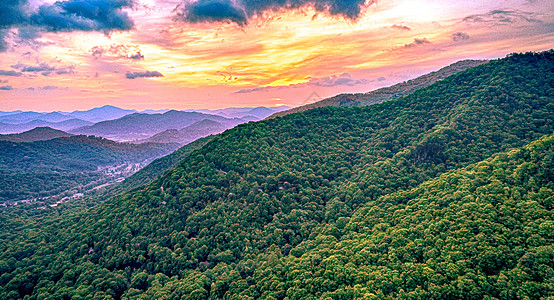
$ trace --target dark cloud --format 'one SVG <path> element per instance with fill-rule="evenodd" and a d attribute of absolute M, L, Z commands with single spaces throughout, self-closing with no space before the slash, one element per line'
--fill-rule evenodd
<path fill-rule="evenodd" d="M 8 48 L 8 44 L 6 40 L 6 36 L 9 34 L 9 30 L 5 29 L 0 29 L 0 52 L 5 52 Z"/>
<path fill-rule="evenodd" d="M 0 70 L 0 76 L 7 76 L 18 77 L 24 75 L 20 72 L 15 71 L 11 70 Z"/>
<path fill-rule="evenodd" d="M 90 51 L 93 57 L 97 59 L 101 57 L 106 54 L 108 55 L 134 60 L 143 60 L 145 55 L 142 55 L 140 48 L 136 45 L 112 45 L 108 47 L 94 46 Z"/>
<path fill-rule="evenodd" d="M 136 60 L 143 60 L 144 58 L 144 57 L 139 50 L 137 53 L 136 51 L 136 53 L 129 56 L 128 57 L 129 59 Z"/>
<path fill-rule="evenodd" d="M 415 38 L 413 42 L 409 43 L 403 45 L 404 48 L 413 48 L 421 45 L 430 44 L 431 42 L 425 38 Z"/>
<path fill-rule="evenodd" d="M 0 3 L 0 28 L 9 28 L 15 25 L 22 24 L 26 23 L 28 19 L 27 15 L 25 11 L 25 7 L 27 4 L 27 0 L 2 0 Z"/>
<path fill-rule="evenodd" d="M 403 25 L 395 24 L 391 26 L 391 28 L 399 30 L 408 31 L 412 30 L 411 29 L 410 27 Z"/>
<path fill-rule="evenodd" d="M 526 12 L 514 10 L 493 10 L 489 12 L 484 14 L 477 14 L 468 16 L 463 19 L 464 22 L 482 23 L 510 24 L 523 21 L 523 22 L 534 23 L 542 23 L 542 21 L 534 18 L 534 14 Z"/>
<path fill-rule="evenodd" d="M 329 77 L 315 78 L 310 79 L 307 84 L 314 86 L 328 87 L 341 86 L 352 86 L 369 83 L 369 81 L 365 79 L 359 79 L 357 80 L 353 79 L 349 73 L 344 73 L 339 76 L 334 75 Z"/>
<path fill-rule="evenodd" d="M 12 86 L 10 85 L 6 85 L 4 86 L 0 86 L 0 90 L 13 90 Z"/>
<path fill-rule="evenodd" d="M 194 23 L 207 22 L 234 22 L 241 26 L 247 24 L 247 18 L 246 13 L 243 8 L 238 7 L 229 0 L 200 0 L 195 2 L 190 2 L 185 4 L 181 13 L 179 13 L 179 17 L 188 22 Z"/>
<path fill-rule="evenodd" d="M 345 1 L 337 0 L 269 0 L 265 1 L 261 0 L 198 0 L 196 1 L 186 1 L 180 8 L 179 18 L 184 21 L 193 23 L 206 22 L 233 22 L 241 26 L 248 23 L 248 19 L 254 16 L 260 16 L 267 12 L 273 11 L 299 9 L 305 7 L 312 7 L 318 12 L 325 13 L 332 16 L 341 16 L 348 19 L 354 20 L 359 18 L 364 8 L 368 5 L 374 3 L 374 0 L 349 0 Z"/>
<path fill-rule="evenodd" d="M 384 77 L 380 77 L 376 80 L 381 81 L 386 81 L 386 78 Z"/>
<path fill-rule="evenodd" d="M 75 67 L 71 66 L 57 67 L 51 66 L 45 63 L 41 63 L 35 66 L 23 64 L 24 63 L 19 63 L 11 66 L 12 68 L 18 70 L 23 73 L 29 72 L 30 73 L 40 73 L 44 76 L 48 76 L 52 74 L 62 75 L 75 73 Z"/>
<path fill-rule="evenodd" d="M 134 27 L 133 21 L 123 9 L 133 7 L 133 0 L 76 0 L 58 1 L 51 4 L 43 4 L 33 13 L 27 0 L 0 0 L 0 52 L 8 50 L 8 43 L 6 39 L 10 29 L 18 29 L 17 43 L 28 44 L 33 47 L 39 47 L 43 45 L 36 41 L 43 31 L 54 32 L 87 31 L 99 31 L 107 34 L 115 30 L 128 30 Z"/>
<path fill-rule="evenodd" d="M 59 1 L 52 4 L 44 5 L 40 6 L 38 12 L 34 14 L 30 17 L 32 24 L 45 29 L 51 32 L 90 31 L 100 31 L 106 34 L 114 30 L 128 30 L 134 28 L 134 23 L 128 15 L 123 9 L 132 7 L 133 3 L 129 0 L 70 0 L 68 1 Z"/>
<path fill-rule="evenodd" d="M 159 72 L 155 71 L 142 71 L 140 72 L 127 72 L 125 76 L 126 76 L 127 79 L 145 78 L 154 77 L 164 77 L 164 75 Z"/>
<path fill-rule="evenodd" d="M 466 40 L 470 39 L 470 36 L 466 33 L 460 32 L 459 32 L 452 34 L 451 37 L 454 42 L 457 42 Z"/>

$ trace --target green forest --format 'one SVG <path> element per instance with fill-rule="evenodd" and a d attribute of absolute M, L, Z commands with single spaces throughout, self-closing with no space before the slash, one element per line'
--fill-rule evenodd
<path fill-rule="evenodd" d="M 167 154 L 176 148 L 176 144 L 165 144 L 147 143 L 139 145 L 115 142 L 104 138 L 80 135 L 80 136 L 61 137 L 44 141 L 24 142 L 0 141 L 0 204 L 5 202 L 59 195 L 67 191 L 80 192 L 109 181 L 111 178 L 103 170 L 124 165 L 139 164 Z"/>
<path fill-rule="evenodd" d="M 549 52 L 516 54 L 463 71 L 399 99 L 364 107 L 324 107 L 257 122 L 239 125 L 190 150 L 175 167 L 143 187 L 117 195 L 87 210 L 70 212 L 33 221 L 0 214 L 0 299 L 399 299 L 536 299 L 554 297 L 554 165 L 554 50 Z"/>

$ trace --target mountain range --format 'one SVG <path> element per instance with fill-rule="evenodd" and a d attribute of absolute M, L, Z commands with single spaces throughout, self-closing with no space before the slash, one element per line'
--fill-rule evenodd
<path fill-rule="evenodd" d="M 349 107 L 356 106 L 365 106 L 379 103 L 385 101 L 402 97 L 434 83 L 447 77 L 472 67 L 480 65 L 487 62 L 486 60 L 464 60 L 452 64 L 441 69 L 401 83 L 392 86 L 379 89 L 365 93 L 349 94 L 342 94 L 312 103 L 275 113 L 271 117 L 277 117 L 286 115 L 291 113 L 298 112 L 320 107 L 333 106 L 340 107 L 345 106 Z"/>
<path fill-rule="evenodd" d="M 554 50 L 540 53 L 515 54 L 472 67 L 398 98 L 367 106 L 343 107 L 328 106 L 239 125 L 186 152 L 179 163 L 146 185 L 112 197 L 90 209 L 59 216 L 57 206 L 49 217 L 34 219 L 7 212 L 0 216 L 0 299 L 44 298 L 173 299 L 546 299 L 554 296 L 554 216 L 552 212 L 554 195 Z"/>
<path fill-rule="evenodd" d="M 70 133 L 100 136 L 115 140 L 131 140 L 146 139 L 154 135 L 165 131 L 169 129 L 179 130 L 203 120 L 209 120 L 217 122 L 226 128 L 230 128 L 247 121 L 240 119 L 230 119 L 220 116 L 204 114 L 196 112 L 188 112 L 172 110 L 161 114 L 148 114 L 134 113 L 115 120 L 105 121 L 76 129 L 70 131 Z"/>
<path fill-rule="evenodd" d="M 209 119 L 204 119 L 194 123 L 179 130 L 175 129 L 169 129 L 155 135 L 147 139 L 137 141 L 137 143 L 149 142 L 158 143 L 177 143 L 183 145 L 187 144 L 200 138 L 215 134 L 221 133 L 230 127 Z"/>

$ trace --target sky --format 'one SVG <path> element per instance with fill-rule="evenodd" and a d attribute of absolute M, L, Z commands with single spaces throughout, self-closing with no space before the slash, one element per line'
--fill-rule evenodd
<path fill-rule="evenodd" d="M 0 110 L 68 111 L 88 109 L 108 104 L 131 109 L 184 109 L 268 106 L 297 106 L 341 93 L 365 92 L 407 80 L 464 59 L 494 59 L 516 52 L 549 50 L 554 44 L 554 0 L 468 0 L 464 1 L 454 0 L 233 0 L 3 0 L 0 4 Z"/>

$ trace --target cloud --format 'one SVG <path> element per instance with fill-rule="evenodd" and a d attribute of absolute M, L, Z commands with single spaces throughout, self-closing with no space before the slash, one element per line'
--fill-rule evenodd
<path fill-rule="evenodd" d="M 342 0 L 269 0 L 265 1 L 257 0 L 197 0 L 195 1 L 186 1 L 179 7 L 180 11 L 177 16 L 184 21 L 192 23 L 209 22 L 232 22 L 242 26 L 247 24 L 249 19 L 254 16 L 261 16 L 267 12 L 274 12 L 282 10 L 289 10 L 300 9 L 306 7 L 311 7 L 317 11 L 333 16 L 341 16 L 348 19 L 355 20 L 359 18 L 364 8 L 369 5 L 374 3 L 374 0 L 350 0 L 346 1 Z"/>
<path fill-rule="evenodd" d="M 43 45 L 35 41 L 41 36 L 41 32 L 98 31 L 108 34 L 113 31 L 118 30 L 122 31 L 132 29 L 135 24 L 124 9 L 133 7 L 133 0 L 76 0 L 58 1 L 39 6 L 34 12 L 28 0 L 1 0 L 0 5 L 0 52 L 6 51 L 8 47 L 7 37 L 10 33 L 10 29 L 18 29 L 17 43 L 27 43 L 35 48 Z"/>
<path fill-rule="evenodd" d="M 54 90 L 59 88 L 57 86 L 53 86 L 49 85 L 48 86 L 36 87 L 32 87 L 26 88 L 29 90 Z"/>
<path fill-rule="evenodd" d="M 287 85 L 283 86 L 269 86 L 250 88 L 238 90 L 233 94 L 243 94 L 256 92 L 282 89 L 294 87 L 316 86 L 323 87 L 350 86 L 355 86 L 357 85 L 370 83 L 372 81 L 365 79 L 353 79 L 349 73 L 344 73 L 338 76 L 334 75 L 328 77 L 310 78 L 308 82 L 296 84 Z M 380 79 L 377 80 L 381 81 Z"/>
<path fill-rule="evenodd" d="M 24 75 L 20 72 L 18 72 L 11 70 L 0 70 L 0 76 L 7 76 L 18 77 Z"/>
<path fill-rule="evenodd" d="M 126 76 L 127 79 L 146 78 L 155 77 L 164 77 L 164 75 L 157 71 L 143 71 L 139 72 L 127 72 L 125 76 Z"/>
<path fill-rule="evenodd" d="M 391 28 L 399 30 L 407 31 L 411 31 L 411 28 L 407 26 L 403 25 L 395 24 L 391 26 Z"/>
<path fill-rule="evenodd" d="M 124 44 L 116 45 L 115 44 L 108 47 L 96 46 L 90 49 L 92 55 L 96 60 L 104 55 L 109 55 L 121 58 L 124 58 L 134 60 L 143 60 L 144 58 L 138 45 L 122 45 Z"/>
<path fill-rule="evenodd" d="M 463 21 L 473 23 L 489 23 L 506 24 L 510 24 L 523 21 L 523 22 L 534 23 L 543 23 L 539 20 L 534 18 L 534 14 L 532 13 L 515 10 L 514 11 L 508 10 L 493 10 L 487 13 L 471 15 L 464 18 Z"/>
<path fill-rule="evenodd" d="M 0 90 L 13 90 L 12 86 L 10 85 L 6 85 L 4 86 L 0 86 Z"/>
<path fill-rule="evenodd" d="M 139 50 L 137 53 L 136 51 L 136 53 L 129 56 L 128 57 L 129 59 L 136 60 L 143 60 L 144 58 L 144 54 L 143 56 Z"/>
<path fill-rule="evenodd" d="M 128 30 L 134 27 L 133 21 L 123 9 L 132 7 L 133 3 L 129 0 L 70 0 L 66 1 L 58 1 L 52 4 L 48 4 L 40 6 L 37 13 L 33 14 L 30 18 L 31 24 L 45 29 L 50 32 L 90 31 L 100 31 L 106 34 L 114 30 Z"/>
<path fill-rule="evenodd" d="M 8 28 L 14 25 L 26 23 L 28 19 L 25 12 L 25 6 L 28 2 L 24 0 L 2 0 L 0 3 L 0 28 Z"/>
<path fill-rule="evenodd" d="M 359 79 L 357 80 L 353 79 L 349 73 L 344 73 L 339 76 L 334 75 L 329 77 L 315 78 L 310 79 L 307 84 L 308 85 L 325 87 L 344 86 L 353 86 L 363 84 L 367 84 L 369 81 L 365 79 Z"/>
<path fill-rule="evenodd" d="M 48 76 L 52 74 L 62 75 L 75 73 L 75 67 L 71 66 L 57 67 L 51 66 L 45 63 L 41 63 L 35 66 L 23 64 L 24 63 L 19 63 L 11 66 L 12 68 L 18 70 L 23 73 L 40 73 L 44 76 Z"/>
<path fill-rule="evenodd" d="M 28 20 L 27 14 L 25 12 L 26 0 L 2 0 L 0 3 L 0 52 L 5 52 L 8 48 L 8 44 L 6 38 L 10 33 L 9 29 L 15 26 L 26 23 Z"/>
<path fill-rule="evenodd" d="M 470 39 L 470 36 L 466 33 L 460 32 L 459 32 L 452 34 L 451 37 L 454 42 L 457 42 L 466 40 Z"/>
<path fill-rule="evenodd" d="M 409 43 L 403 45 L 404 48 L 413 48 L 421 45 L 430 44 L 431 42 L 426 38 L 415 38 L 413 42 Z"/>
<path fill-rule="evenodd" d="M 200 1 L 186 3 L 182 11 L 178 16 L 184 20 L 191 23 L 210 22 L 234 22 L 241 26 L 247 24 L 247 18 L 246 13 L 243 8 L 238 7 L 229 0 L 198 0 Z"/>

